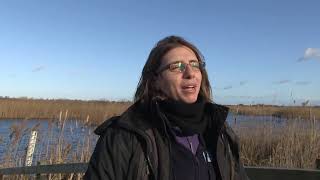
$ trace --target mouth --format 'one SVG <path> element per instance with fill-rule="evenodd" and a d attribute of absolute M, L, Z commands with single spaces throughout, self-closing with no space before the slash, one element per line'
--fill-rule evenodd
<path fill-rule="evenodd" d="M 185 92 L 187 92 L 192 93 L 196 91 L 196 87 L 198 86 L 195 85 L 184 85 L 186 86 L 182 86 L 182 90 Z"/>

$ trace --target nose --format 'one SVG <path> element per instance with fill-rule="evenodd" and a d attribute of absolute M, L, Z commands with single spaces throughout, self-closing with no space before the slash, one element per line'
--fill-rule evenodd
<path fill-rule="evenodd" d="M 190 64 L 187 64 L 186 67 L 185 71 L 183 73 L 183 77 L 189 79 L 194 78 L 195 74 L 195 73 Z"/>

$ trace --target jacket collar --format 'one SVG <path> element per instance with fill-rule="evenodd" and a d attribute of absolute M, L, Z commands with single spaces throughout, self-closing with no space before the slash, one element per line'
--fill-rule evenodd
<path fill-rule="evenodd" d="M 102 135 L 109 126 L 114 125 L 135 131 L 144 131 L 151 128 L 160 128 L 160 130 L 163 130 L 165 125 L 163 117 L 159 117 L 161 114 L 159 106 L 156 101 L 152 103 L 151 108 L 145 108 L 144 104 L 138 101 L 132 105 L 120 116 L 115 116 L 105 121 L 100 125 L 96 129 L 94 132 L 98 135 Z M 213 103 L 206 103 L 205 107 L 207 115 L 211 116 L 210 117 L 210 121 L 216 126 L 218 131 L 220 130 L 226 120 L 228 113 L 229 109 L 228 107 Z"/>
<path fill-rule="evenodd" d="M 151 122 L 147 121 L 149 120 L 149 116 L 145 109 L 140 102 L 137 102 L 132 105 L 125 111 L 119 116 L 114 116 L 106 120 L 100 125 L 95 129 L 94 133 L 98 135 L 103 135 L 107 128 L 108 128 L 112 126 L 116 126 L 132 130 L 132 131 L 139 130 L 143 130 L 143 131 L 150 128 L 151 126 Z"/>

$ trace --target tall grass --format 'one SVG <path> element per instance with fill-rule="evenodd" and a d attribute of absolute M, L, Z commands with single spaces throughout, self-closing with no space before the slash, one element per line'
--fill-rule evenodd
<path fill-rule="evenodd" d="M 75 119 L 89 122 L 95 124 L 99 124 L 104 120 L 112 116 L 117 115 L 124 111 L 132 103 L 128 102 L 123 102 L 101 101 L 92 101 L 70 100 L 52 100 L 32 99 L 34 100 L 26 99 L 16 99 L 0 98 L 0 119 L 59 119 L 61 113 L 67 111 L 68 113 L 68 119 Z"/>
<path fill-rule="evenodd" d="M 100 101 L 65 100 L 55 100 L 33 99 L 26 99 L 0 98 L 0 119 L 60 119 L 59 115 L 63 112 L 67 110 L 69 119 L 75 119 L 97 124 L 110 117 L 119 114 L 129 107 L 133 103 L 129 102 Z M 237 105 L 230 105 L 231 110 L 233 113 L 245 115 L 267 115 L 293 119 L 311 119 L 315 117 L 320 117 L 320 107 L 302 107 L 294 106 L 290 107 L 286 106 L 256 105 L 251 106 Z"/>
<path fill-rule="evenodd" d="M 291 119 L 308 119 L 319 118 L 320 116 L 320 107 L 314 106 L 315 107 L 307 106 L 303 106 L 305 107 L 299 106 L 281 106 L 261 105 L 246 106 L 242 105 L 231 105 L 230 108 L 233 113 L 244 115 L 256 115 L 269 116 L 273 116 Z"/>
<path fill-rule="evenodd" d="M 307 126 L 301 127 L 301 123 L 297 123 L 296 121 L 291 121 L 285 126 L 280 128 L 270 123 L 263 123 L 255 128 L 241 127 L 234 127 L 235 131 L 239 135 L 241 143 L 241 157 L 245 165 L 254 166 L 282 167 L 291 168 L 304 168 L 315 169 L 315 160 L 320 158 L 320 122 L 315 120 L 306 121 L 305 123 L 311 123 Z"/>
<path fill-rule="evenodd" d="M 40 130 L 40 125 L 36 124 L 30 128 L 27 127 L 28 119 L 48 119 L 48 127 L 45 132 L 39 132 L 36 146 L 42 147 L 36 150 L 34 159 L 42 164 L 51 164 L 81 162 L 88 162 L 98 137 L 89 130 L 71 143 L 66 139 L 71 135 L 76 135 L 77 128 L 92 129 L 108 117 L 119 114 L 125 110 L 131 103 L 127 102 L 80 101 L 60 100 L 33 100 L 11 99 L 0 99 L 0 114 L 2 118 L 22 119 L 20 123 L 14 124 L 10 127 L 10 141 L 6 147 L 2 162 L 0 164 L 0 168 L 9 167 L 24 166 L 25 153 L 19 153 L 21 149 L 25 148 L 22 143 L 24 138 L 28 137 L 32 130 Z M 289 120 L 287 124 L 282 127 L 278 127 L 270 123 L 262 123 L 254 128 L 235 125 L 233 127 L 240 138 L 241 158 L 245 165 L 254 166 L 286 167 L 295 168 L 314 168 L 314 163 L 316 158 L 320 158 L 320 122 L 316 120 L 319 115 L 319 107 L 284 107 L 262 106 L 247 107 L 239 106 L 232 106 L 232 110 L 237 114 L 270 115 L 279 115 L 294 119 L 301 118 L 305 119 L 305 123 L 310 125 L 303 128 L 299 124 Z M 74 179 L 82 176 L 74 174 L 68 175 L 58 174 L 53 175 L 48 175 L 48 179 Z M 71 127 L 66 128 L 66 123 L 71 121 L 74 122 Z M 20 179 L 26 178 L 29 176 L 15 176 L 11 178 Z M 4 141 L 0 136 L 0 143 Z"/>
<path fill-rule="evenodd" d="M 48 128 L 44 131 L 40 131 L 40 124 L 36 124 L 32 127 L 27 127 L 28 120 L 22 120 L 14 124 L 10 128 L 10 138 L 1 162 L 0 164 L 0 168 L 15 167 L 24 166 L 24 162 L 26 157 L 26 144 L 22 142 L 29 137 L 33 130 L 39 131 L 37 140 L 36 149 L 34 153 L 33 164 L 34 165 L 38 163 L 43 165 L 48 164 L 74 163 L 77 162 L 88 162 L 98 137 L 93 134 L 90 127 L 87 123 L 72 123 L 72 126 L 66 129 L 66 125 L 68 117 L 68 111 L 64 111 L 62 115 L 60 113 L 60 119 L 55 121 L 51 120 L 48 121 Z M 49 179 L 76 179 L 82 176 L 82 174 L 51 174 L 46 177 Z M 7 176 L 6 179 L 27 179 L 32 178 L 32 176 L 26 175 L 16 175 L 14 176 Z M 81 136 L 75 132 L 75 129 L 89 129 L 86 133 Z M 76 139 L 72 139 L 73 143 L 70 142 L 70 136 L 78 137 Z"/>

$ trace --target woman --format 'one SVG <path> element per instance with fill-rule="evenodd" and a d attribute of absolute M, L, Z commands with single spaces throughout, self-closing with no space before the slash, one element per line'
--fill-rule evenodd
<path fill-rule="evenodd" d="M 143 70 L 135 95 L 134 104 L 120 116 L 111 118 L 98 127 L 95 131 L 100 137 L 90 160 L 84 179 L 102 179 L 119 180 L 128 179 L 132 180 L 139 179 L 145 180 L 149 179 L 166 180 L 187 180 L 191 179 L 206 180 L 248 179 L 239 158 L 239 149 L 237 137 L 225 121 L 228 113 L 228 108 L 223 106 L 212 103 L 211 89 L 202 55 L 194 45 L 180 37 L 170 36 L 159 41 L 151 51 Z"/>

